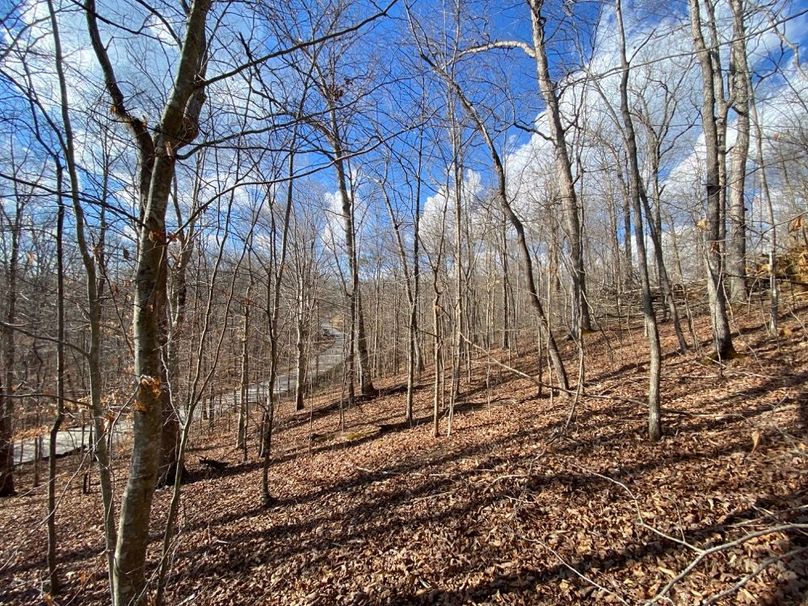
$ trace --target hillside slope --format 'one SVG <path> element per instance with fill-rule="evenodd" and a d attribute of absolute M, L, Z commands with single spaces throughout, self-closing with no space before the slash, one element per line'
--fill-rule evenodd
<path fill-rule="evenodd" d="M 540 604 L 637 603 L 656 598 L 657 603 L 692 604 L 799 604 L 808 587 L 808 336 L 798 314 L 784 322 L 785 333 L 776 340 L 766 335 L 756 314 L 737 318 L 741 333 L 735 344 L 743 354 L 722 371 L 702 353 L 666 355 L 663 371 L 664 440 L 655 446 L 645 440 L 646 418 L 641 402 L 647 382 L 642 332 L 589 334 L 586 395 L 578 402 L 566 433 L 562 431 L 570 411 L 570 399 L 537 397 L 535 385 L 478 359 L 471 384 L 464 384 L 451 436 L 433 437 L 430 422 L 403 428 L 404 390 L 401 378 L 381 381 L 382 396 L 345 412 L 346 431 L 341 433 L 338 394 L 327 394 L 313 402 L 314 411 L 296 415 L 284 409 L 275 441 L 271 474 L 276 505 L 260 508 L 260 461 L 240 463 L 228 432 L 198 434 L 188 462 L 196 477 L 184 488 L 180 535 L 170 581 L 169 604 Z M 61 562 L 68 584 L 58 604 L 103 604 L 106 593 L 98 489 L 83 497 L 79 475 L 65 489 L 59 514 Z M 9 500 L 0 512 L 0 603 L 24 604 L 39 602 L 44 566 L 44 486 Z M 158 556 L 160 527 L 170 494 L 163 489 L 155 499 L 152 565 Z M 427 421 L 431 412 L 431 376 L 427 372 L 416 395 L 416 416 Z M 509 364 L 528 370 L 534 368 L 535 351 L 511 358 Z M 198 463 L 201 456 L 229 461 L 223 470 L 209 470 Z M 64 483 L 76 471 L 77 456 L 60 462 Z M 712 554 L 698 552 L 729 541 L 739 544 Z M 665 326 L 665 352 L 675 349 Z M 115 473 L 120 493 L 125 467 Z"/>

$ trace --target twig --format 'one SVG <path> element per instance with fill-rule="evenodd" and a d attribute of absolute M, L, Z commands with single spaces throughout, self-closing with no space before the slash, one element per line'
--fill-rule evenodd
<path fill-rule="evenodd" d="M 652 598 L 644 602 L 644 604 L 654 604 L 665 598 L 669 592 L 708 556 L 733 548 L 756 538 L 776 533 L 796 530 L 801 531 L 808 531 L 808 524 L 795 523 L 778 525 L 748 533 L 736 539 L 707 548 L 701 548 L 686 541 L 668 534 L 646 523 L 642 515 L 636 495 L 623 483 L 608 476 L 589 470 L 573 463 L 573 465 L 585 472 L 608 481 L 620 487 L 629 495 L 633 502 L 638 516 L 640 526 L 661 537 L 694 551 L 697 555 L 687 566 L 668 583 Z"/>
<path fill-rule="evenodd" d="M 721 599 L 735 593 L 744 587 L 745 585 L 771 565 L 799 554 L 803 552 L 808 551 L 808 547 L 802 547 L 790 551 L 780 555 L 769 557 L 758 565 L 755 570 L 741 578 L 735 585 L 713 596 L 703 603 L 703 606 L 708 606 L 717 602 Z"/>
<path fill-rule="evenodd" d="M 569 563 L 555 550 L 539 539 L 535 539 L 522 537 L 524 541 L 535 543 L 540 545 L 552 554 L 562 565 L 584 581 L 596 588 L 612 596 L 621 603 L 628 606 L 629 602 L 621 596 L 615 592 L 598 583 L 598 582 L 582 573 Z"/>
<path fill-rule="evenodd" d="M 687 546 L 696 551 L 698 555 L 654 597 L 644 603 L 648 604 L 654 604 L 665 597 L 675 585 L 683 579 L 703 560 L 710 555 L 727 550 L 742 544 L 752 539 L 767 535 L 790 530 L 808 530 L 808 524 L 785 524 L 749 533 L 735 540 L 720 544 L 707 549 L 700 549 L 685 542 L 675 540 L 677 542 Z"/>

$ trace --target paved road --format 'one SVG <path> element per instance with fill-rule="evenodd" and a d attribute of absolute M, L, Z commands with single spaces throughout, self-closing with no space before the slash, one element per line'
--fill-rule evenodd
<path fill-rule="evenodd" d="M 308 362 L 308 376 L 313 379 L 326 373 L 342 362 L 344 353 L 344 334 L 329 325 L 322 325 L 321 331 L 327 342 L 332 342 L 329 346 Z M 277 395 L 295 391 L 297 385 L 296 370 L 292 368 L 289 372 L 276 375 L 274 391 Z M 248 400 L 250 404 L 263 400 L 266 396 L 268 386 L 266 381 L 250 385 L 248 389 Z M 217 403 L 216 412 L 236 409 L 236 402 L 233 390 L 222 395 L 221 404 Z M 201 416 L 202 407 L 198 406 L 195 412 L 195 416 Z"/>
<path fill-rule="evenodd" d="M 308 373 L 311 378 L 315 378 L 326 373 L 342 362 L 344 353 L 344 334 L 329 325 L 322 325 L 321 330 L 323 335 L 331 344 L 308 361 Z M 89 426 L 86 426 L 83 432 L 81 427 L 76 427 L 57 433 L 56 454 L 60 456 L 76 451 L 89 442 Z M 34 439 L 15 444 L 14 458 L 16 463 L 28 463 L 34 461 L 35 449 Z M 286 373 L 279 374 L 276 378 L 275 393 L 282 394 L 293 391 L 296 387 L 296 371 L 293 369 Z M 236 401 L 232 391 L 217 399 L 216 412 L 235 410 Z M 267 385 L 266 381 L 250 385 L 248 392 L 248 403 L 257 402 L 259 397 L 265 397 Z M 127 434 L 131 429 L 129 419 L 121 419 L 115 425 L 115 436 Z M 42 457 L 47 459 L 50 439 L 46 434 L 43 439 Z M 199 417 L 202 413 L 201 405 L 196 408 L 194 416 Z"/>

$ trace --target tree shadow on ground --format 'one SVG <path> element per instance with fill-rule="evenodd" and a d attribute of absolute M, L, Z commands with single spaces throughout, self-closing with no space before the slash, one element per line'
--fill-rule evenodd
<path fill-rule="evenodd" d="M 428 507 L 407 516 L 393 513 L 423 499 L 436 502 L 463 484 L 502 464 L 514 470 L 532 467 L 535 449 L 519 456 L 500 455 L 500 449 L 539 445 L 563 426 L 563 419 L 548 420 L 542 424 L 443 453 L 427 452 L 406 455 L 392 465 L 370 470 L 359 469 L 351 477 L 315 486 L 310 490 L 290 497 L 281 497 L 270 510 L 258 505 L 211 519 L 197 520 L 181 528 L 184 534 L 225 527 L 234 522 L 255 519 L 272 524 L 272 516 L 280 510 L 310 506 L 337 496 L 355 499 L 356 503 L 339 511 L 317 506 L 300 521 L 279 523 L 259 530 L 248 528 L 227 534 L 227 545 L 194 542 L 192 547 L 180 549 L 175 581 L 177 587 L 196 578 L 234 579 L 251 573 L 254 567 L 274 564 L 304 553 L 313 554 L 308 567 L 327 561 L 331 551 L 356 540 L 367 542 L 414 534 L 419 530 L 451 520 L 473 519 L 483 509 L 561 486 L 566 493 L 601 491 L 614 484 L 585 472 L 567 471 L 543 474 L 538 470 L 527 478 L 498 481 L 470 497 L 434 512 Z M 522 566 L 513 571 L 492 573 L 460 590 L 436 588 L 426 593 L 404 587 L 391 603 L 461 603 L 466 600 L 485 601 L 499 595 L 536 597 L 536 587 L 564 577 L 581 590 L 585 587 L 559 562 L 538 566 Z M 808 400 L 805 396 L 808 372 L 774 377 L 756 385 L 710 402 L 703 415 L 675 417 L 676 431 L 694 434 L 751 419 L 773 410 L 768 402 L 734 412 L 729 405 L 761 397 L 778 388 L 798 388 L 799 429 L 804 435 L 808 429 Z M 736 432 L 731 439 L 709 448 L 650 457 L 608 472 L 613 479 L 627 484 L 649 472 L 694 461 L 714 461 L 736 452 L 749 453 L 748 437 Z M 681 549 L 680 545 L 651 535 L 605 556 L 588 555 L 570 561 L 570 565 L 585 574 L 614 570 L 634 561 Z M 620 449 L 643 428 L 638 424 L 617 426 L 580 440 L 569 437 L 558 441 L 550 451 L 554 456 L 579 457 L 600 448 Z M 719 524 L 691 525 L 684 529 L 689 541 L 698 542 L 760 515 L 761 508 L 772 509 L 789 502 L 805 503 L 805 490 L 784 496 L 761 499 L 750 509 L 730 511 Z M 365 445 L 388 433 L 408 430 L 410 425 L 402 421 L 386 423 L 390 416 L 376 419 L 380 431 L 344 443 L 326 444 L 304 451 L 318 454 Z M 613 407 L 583 408 L 575 421 L 583 429 L 619 415 L 636 415 L 637 404 L 617 401 Z M 257 471 L 264 462 L 256 460 L 199 476 L 195 481 L 214 480 Z M 488 402 L 474 402 L 469 399 L 487 388 L 484 382 L 463 393 L 465 401 L 457 405 L 455 414 L 466 414 L 486 407 Z M 102 552 L 100 543 L 97 549 L 81 549 L 59 555 L 68 562 L 92 559 Z M 310 414 L 320 418 L 339 410 L 339 400 L 304 414 L 293 423 L 308 423 Z M 466 567 L 457 568 L 456 574 L 484 571 L 489 554 L 484 551 Z M 475 465 L 448 475 L 439 470 L 463 459 L 479 459 Z M 786 563 L 797 575 L 805 568 L 805 552 Z M 432 421 L 431 411 L 423 406 L 413 423 L 416 427 Z M 32 561 L 4 570 L 4 575 L 42 566 L 41 562 Z M 413 481 L 403 486 L 385 487 L 388 481 L 405 474 Z M 297 450 L 272 459 L 272 465 L 296 458 L 301 453 Z M 807 545 L 805 536 L 790 535 L 792 549 Z M 407 388 L 399 383 L 381 395 L 401 394 Z M 542 548 L 516 537 L 524 548 Z M 768 434 L 773 443 L 783 438 L 773 431 Z M 633 371 L 637 365 L 627 364 L 622 369 Z M 156 531 L 151 540 L 161 539 Z M 493 550 L 490 558 L 501 557 Z"/>
<path fill-rule="evenodd" d="M 511 469 L 526 468 L 533 456 L 501 457 L 496 454 L 498 441 L 494 440 L 428 461 L 414 460 L 384 469 L 364 472 L 347 482 L 337 483 L 299 498 L 280 501 L 279 507 L 290 507 L 321 500 L 330 493 L 361 497 L 353 507 L 337 511 L 320 511 L 300 522 L 285 523 L 260 531 L 248 529 L 226 536 L 240 553 L 223 553 L 215 547 L 212 553 L 205 547 L 187 552 L 183 560 L 199 562 L 181 573 L 193 577 L 216 575 L 219 579 L 244 575 L 244 554 L 248 554 L 253 566 L 282 561 L 304 553 L 319 554 L 310 566 L 327 559 L 332 551 L 353 542 L 365 544 L 390 542 L 396 536 L 418 536 L 418 531 L 450 520 L 463 520 L 492 505 L 548 490 L 558 484 L 570 493 L 600 491 L 614 485 L 611 481 L 587 473 L 565 472 L 531 476 L 525 485 L 509 481 L 495 483 L 496 490 L 481 490 L 472 497 L 434 512 L 428 507 L 410 515 L 396 514 L 397 509 L 422 499 L 441 499 L 455 488 L 472 480 L 481 471 L 506 462 Z M 395 603 L 442 603 L 457 604 L 470 599 L 476 601 L 488 599 L 496 594 L 535 595 L 535 586 L 564 577 L 565 565 L 557 564 L 539 568 L 522 568 L 512 573 L 496 575 L 460 591 L 439 589 L 426 595 L 417 592 L 398 594 Z M 629 562 L 681 549 L 679 544 L 646 532 L 645 539 L 602 557 L 587 556 L 574 561 L 570 564 L 585 574 L 593 571 L 604 572 L 624 566 Z M 748 509 L 728 512 L 719 524 L 691 524 L 682 530 L 689 542 L 699 544 L 738 527 L 740 523 L 759 517 L 761 508 L 768 509 L 805 498 L 800 494 L 760 499 Z M 688 453 L 662 461 L 654 459 L 618 470 L 613 479 L 626 482 L 658 467 L 694 460 L 714 460 L 745 447 L 745 443 L 733 442 L 700 452 Z M 385 483 L 394 476 L 431 468 L 439 469 L 449 462 L 485 452 L 490 454 L 472 468 L 448 475 L 422 473 L 416 485 L 365 493 L 371 485 Z M 456 571 L 465 573 L 480 572 L 502 555 L 465 555 L 472 559 L 469 568 Z M 533 576 L 533 582 L 525 586 L 525 576 Z M 217 525 L 231 521 L 227 518 L 215 521 Z"/>

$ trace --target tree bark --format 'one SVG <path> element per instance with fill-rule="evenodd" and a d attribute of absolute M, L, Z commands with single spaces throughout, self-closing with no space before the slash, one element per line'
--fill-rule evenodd
<path fill-rule="evenodd" d="M 198 88 L 206 51 L 205 26 L 211 0 L 195 0 L 188 13 L 187 28 L 174 83 L 153 138 L 144 122 L 129 113 L 106 49 L 98 33 L 95 0 L 86 0 L 85 8 L 92 45 L 103 71 L 107 90 L 112 100 L 111 111 L 124 122 L 132 133 L 138 148 L 142 221 L 138 234 L 139 247 L 136 265 L 134 314 L 133 325 L 137 389 L 131 415 L 133 447 L 127 482 L 122 498 L 113 571 L 114 603 L 119 606 L 144 603 L 145 599 L 145 562 L 151 506 L 159 468 L 163 405 L 166 399 L 165 371 L 160 350 L 165 343 L 165 310 L 167 302 L 167 242 L 165 224 L 166 210 L 175 168 L 177 150 L 195 139 L 198 132 L 198 120 L 204 98 L 203 89 Z"/>
<path fill-rule="evenodd" d="M 13 430 L 14 400 L 13 396 L 15 377 L 16 353 L 16 343 L 13 326 L 16 322 L 17 281 L 20 241 L 24 206 L 18 195 L 15 216 L 11 230 L 11 247 L 9 256 L 6 262 L 5 324 L 0 331 L 2 337 L 3 373 L 0 377 L 0 497 L 15 496 Z"/>
<path fill-rule="evenodd" d="M 244 306 L 242 333 L 241 370 L 240 378 L 239 401 L 238 429 L 237 446 L 242 452 L 242 461 L 246 462 L 248 457 L 247 442 L 247 431 L 249 419 L 249 344 L 251 295 L 252 285 L 252 276 L 250 267 L 250 283 L 247 289 Z"/>
<path fill-rule="evenodd" d="M 266 312 L 270 345 L 269 360 L 270 364 L 267 382 L 267 395 L 263 418 L 261 437 L 262 475 L 261 483 L 262 503 L 264 507 L 270 506 L 274 501 L 269 488 L 269 470 L 271 459 L 271 448 L 276 402 L 275 386 L 279 355 L 278 341 L 281 287 L 286 269 L 286 260 L 289 242 L 289 234 L 294 196 L 294 174 L 298 132 L 295 128 L 290 144 L 290 151 L 288 159 L 288 182 L 282 228 L 281 247 L 279 252 L 275 246 L 271 247 L 268 268 L 266 296 Z M 274 218 L 272 224 L 273 236 L 276 229 Z M 302 112 L 302 101 L 297 115 Z M 269 216 L 274 217 L 272 212 Z"/>
<path fill-rule="evenodd" d="M 57 276 L 57 303 L 56 384 L 56 411 L 50 431 L 49 444 L 47 506 L 48 513 L 47 522 L 47 557 L 49 580 L 49 594 L 54 595 L 59 592 L 59 581 L 57 569 L 56 493 L 56 455 L 57 438 L 64 418 L 64 393 L 65 367 L 64 344 L 65 333 L 64 318 L 64 269 L 63 246 L 64 220 L 65 210 L 62 198 L 62 190 L 63 170 L 61 164 L 57 164 L 57 188 L 58 204 L 56 234 Z"/>
<path fill-rule="evenodd" d="M 307 337 L 306 324 L 306 298 L 304 280 L 306 276 L 299 276 L 298 279 L 297 291 L 298 305 L 296 327 L 296 373 L 295 396 L 295 410 L 300 411 L 304 409 L 304 398 L 306 374 L 305 342 Z"/>
<path fill-rule="evenodd" d="M 336 110 L 332 107 L 330 111 L 333 136 L 332 140 L 339 190 L 347 256 L 349 260 L 350 286 L 347 290 L 346 295 L 349 304 L 352 327 L 350 338 L 351 344 L 351 360 L 349 364 L 349 393 L 353 393 L 354 371 L 354 358 L 358 351 L 360 392 L 364 395 L 371 395 L 375 391 L 370 373 L 369 360 L 359 285 L 358 257 L 356 252 L 353 196 L 349 192 L 344 156 L 336 117 Z M 352 402 L 352 396 L 348 399 Z"/>
<path fill-rule="evenodd" d="M 651 137 L 654 143 L 652 153 L 651 167 L 654 191 L 653 196 L 654 206 L 652 210 L 644 186 L 640 191 L 640 196 L 647 218 L 654 247 L 654 251 L 659 280 L 665 302 L 667 306 L 677 339 L 680 352 L 685 353 L 688 349 L 687 342 L 682 331 L 679 313 L 673 294 L 673 289 L 664 259 L 664 253 L 662 245 L 661 209 L 661 194 L 659 184 L 659 162 L 660 158 L 659 143 L 655 132 L 652 132 Z"/>
<path fill-rule="evenodd" d="M 455 234 L 453 267 L 455 282 L 455 295 L 453 309 L 453 324 L 452 343 L 453 351 L 451 371 L 451 389 L 449 395 L 449 404 L 447 428 L 447 436 L 451 434 L 455 403 L 459 395 L 460 385 L 460 365 L 461 365 L 464 328 L 463 315 L 463 293 L 464 289 L 462 235 L 463 199 L 463 157 L 459 129 L 454 110 L 454 102 L 453 95 L 449 94 L 448 99 L 451 141 L 452 147 L 452 164 L 454 203 L 454 228 Z"/>
<path fill-rule="evenodd" d="M 540 90 L 546 105 L 550 134 L 555 150 L 556 176 L 560 193 L 567 234 L 570 244 L 573 305 L 572 318 L 580 318 L 580 327 L 574 319 L 576 337 L 579 330 L 587 331 L 591 330 L 590 312 L 586 298 L 586 278 L 584 266 L 582 238 L 579 216 L 578 199 L 575 188 L 557 94 L 557 88 L 550 75 L 546 49 L 544 26 L 545 20 L 541 13 L 545 0 L 527 0 L 530 7 L 534 53 Z"/>
<path fill-rule="evenodd" d="M 404 274 L 405 288 L 409 306 L 408 323 L 407 368 L 407 391 L 405 409 L 405 420 L 409 426 L 413 421 L 413 403 L 416 373 L 422 369 L 423 361 L 418 339 L 418 303 L 420 280 L 420 265 L 419 258 L 420 236 L 419 232 L 420 216 L 421 175 L 423 157 L 423 129 L 419 133 L 419 143 L 415 177 L 416 183 L 414 195 L 414 211 L 412 261 L 412 272 L 410 269 L 402 233 L 401 222 L 396 215 L 392 202 L 388 194 L 386 180 L 382 185 L 382 192 L 394 231 L 398 251 Z"/>
<path fill-rule="evenodd" d="M 501 236 L 502 242 L 501 255 L 502 277 L 502 330 L 501 345 L 503 349 L 509 350 L 511 346 L 510 332 L 511 328 L 510 323 L 510 302 L 509 265 L 507 247 L 507 217 L 503 212 L 503 219 L 501 223 Z"/>
<path fill-rule="evenodd" d="M 376 391 L 373 383 L 372 374 L 372 367 L 368 347 L 367 331 L 366 331 L 362 301 L 361 291 L 359 287 L 358 268 L 358 261 L 355 259 L 352 271 L 356 276 L 354 280 L 355 288 L 355 310 L 357 338 L 357 344 L 359 359 L 359 374 L 360 392 L 363 396 L 368 397 L 375 395 Z"/>
<path fill-rule="evenodd" d="M 779 299 L 779 288 L 777 280 L 777 258 L 778 244 L 776 219 L 773 201 L 768 181 L 767 171 L 764 169 L 760 171 L 760 185 L 762 197 L 766 204 L 768 214 L 767 218 L 770 226 L 769 245 L 769 268 L 770 304 L 769 330 L 772 335 L 778 335 Z M 763 131 L 753 92 L 750 85 L 749 105 L 750 115 L 755 127 L 755 142 L 756 162 L 759 167 L 766 167 L 763 145 Z"/>
<path fill-rule="evenodd" d="M 721 199 L 721 182 L 719 164 L 719 144 L 716 114 L 716 98 L 714 86 L 714 67 L 710 52 L 707 49 L 702 29 L 699 0 L 689 0 L 691 31 L 702 75 L 703 93 L 702 118 L 706 153 L 706 194 L 707 204 L 706 257 L 708 294 L 711 310 L 714 346 L 719 359 L 729 359 L 734 353 L 732 339 L 727 314 L 727 303 L 724 285 L 725 271 L 721 250 L 722 224 Z"/>
<path fill-rule="evenodd" d="M 172 401 L 180 400 L 179 377 L 180 364 L 179 343 L 184 327 L 187 310 L 187 269 L 193 256 L 195 228 L 195 213 L 189 220 L 187 228 L 183 227 L 184 223 L 182 213 L 175 193 L 173 197 L 178 229 L 176 237 L 181 248 L 176 262 L 171 271 L 171 316 L 165 348 L 167 361 L 166 370 L 166 380 L 172 381 L 171 397 L 167 397 L 163 404 L 161 440 L 160 468 L 158 478 L 158 486 L 166 486 L 173 485 L 176 474 L 180 474 L 180 481 L 187 472 L 183 464 L 180 464 L 178 451 L 180 439 L 179 419 Z M 197 171 L 194 183 L 192 199 L 196 208 L 201 183 L 198 166 Z"/>
<path fill-rule="evenodd" d="M 660 399 L 661 348 L 656 318 L 652 303 L 644 229 L 640 199 L 644 188 L 639 168 L 635 130 L 629 106 L 628 93 L 629 65 L 626 54 L 626 41 L 622 13 L 622 1 L 616 0 L 616 13 L 620 38 L 621 75 L 620 92 L 620 104 L 629 169 L 630 195 L 635 217 L 634 228 L 642 292 L 642 303 L 649 348 L 649 380 L 648 401 L 649 415 L 648 419 L 649 437 L 650 441 L 658 441 L 662 435 Z M 653 220 L 649 213 L 648 220 Z"/>
<path fill-rule="evenodd" d="M 110 588 L 113 595 L 113 604 L 117 604 L 114 594 L 114 553 L 117 537 L 114 521 L 115 516 L 111 470 L 108 452 L 105 408 L 102 402 L 101 343 L 102 299 L 104 280 L 98 269 L 104 271 L 104 254 L 99 255 L 98 264 L 90 248 L 85 228 L 85 214 L 79 195 L 80 187 L 75 157 L 74 139 L 68 103 L 67 85 L 62 57 L 61 40 L 53 2 L 48 0 L 48 6 L 54 41 L 54 63 L 59 83 L 60 107 L 64 132 L 62 147 L 67 166 L 70 186 L 70 194 L 74 216 L 76 240 L 86 275 L 86 291 L 90 339 L 87 361 L 89 376 L 90 406 L 92 414 L 91 449 L 98 466 L 104 514 L 105 551 Z M 86 7 L 88 15 L 88 23 L 94 47 L 99 42 L 95 20 L 95 0 L 88 0 Z M 104 231 L 102 220 L 102 230 L 98 249 L 103 251 Z"/>
<path fill-rule="evenodd" d="M 750 85 L 746 51 L 746 38 L 744 18 L 744 0 L 730 0 L 733 17 L 733 40 L 731 50 L 730 80 L 732 104 L 737 116 L 735 127 L 737 135 L 732 151 L 729 187 L 729 214 L 731 230 L 727 248 L 727 264 L 728 282 L 731 299 L 737 302 L 746 300 L 748 296 L 746 273 L 746 231 L 745 190 L 746 167 L 750 141 L 749 91 Z"/>

